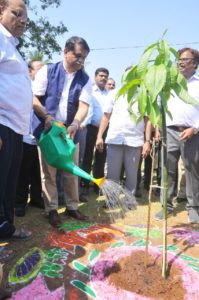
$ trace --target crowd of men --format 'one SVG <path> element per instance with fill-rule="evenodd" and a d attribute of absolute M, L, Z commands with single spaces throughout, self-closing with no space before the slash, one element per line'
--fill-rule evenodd
<path fill-rule="evenodd" d="M 27 20 L 27 11 L 23 0 L 0 0 L 0 170 L 0 239 L 10 238 L 21 240 L 32 238 L 32 232 L 23 228 L 16 228 L 14 224 L 14 215 L 21 217 L 25 215 L 28 197 L 31 205 L 45 209 L 50 224 L 55 228 L 59 228 L 62 222 L 58 212 L 59 200 L 59 189 L 57 184 L 59 180 L 65 203 L 65 215 L 83 221 L 90 220 L 78 208 L 79 201 L 86 201 L 91 188 L 89 182 L 65 171 L 57 178 L 57 169 L 49 165 L 37 145 L 38 141 L 43 130 L 50 130 L 53 121 L 58 120 L 66 126 L 69 135 L 76 145 L 74 159 L 75 164 L 79 164 L 88 174 L 92 171 L 94 178 L 102 178 L 105 173 L 105 165 L 107 161 L 107 178 L 119 182 L 123 167 L 126 176 L 125 186 L 132 194 L 132 199 L 136 194 L 137 176 L 140 158 L 144 159 L 150 154 L 152 126 L 147 116 L 138 124 L 130 118 L 126 96 L 120 98 L 116 101 L 115 81 L 109 77 L 109 70 L 103 67 L 98 68 L 94 75 L 94 84 L 86 72 L 84 66 L 84 62 L 88 55 L 90 50 L 88 43 L 82 37 L 74 36 L 66 41 L 62 60 L 56 63 L 48 64 L 38 61 L 34 61 L 27 65 L 16 48 L 19 38 L 24 32 Z M 190 105 L 182 102 L 173 91 L 167 107 L 172 114 L 172 120 L 167 115 L 168 163 L 168 215 L 173 214 L 173 203 L 179 158 L 182 158 L 185 171 L 186 185 L 187 210 L 190 223 L 199 223 L 199 106 Z M 178 68 L 187 80 L 188 91 L 195 99 L 199 100 L 199 77 L 195 74 L 199 63 L 199 51 L 189 48 L 179 50 Z M 136 102 L 132 108 L 135 114 L 139 117 L 138 107 Z M 162 210 L 155 215 L 157 220 L 162 219 Z M 99 188 L 95 184 L 94 191 L 99 194 Z"/>

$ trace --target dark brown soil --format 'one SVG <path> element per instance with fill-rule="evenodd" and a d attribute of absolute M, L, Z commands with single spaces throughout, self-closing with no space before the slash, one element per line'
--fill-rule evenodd
<path fill-rule="evenodd" d="M 131 291 L 143 296 L 148 297 L 152 297 L 155 299 L 167 300 L 170 299 L 180 300 L 184 299 L 185 291 L 183 287 L 181 276 L 182 276 L 182 271 L 178 266 L 174 265 L 171 266 L 170 273 L 167 279 L 164 279 L 161 275 L 161 256 L 157 258 L 151 257 L 149 255 L 148 267 L 144 267 L 144 256 L 142 251 L 138 251 L 140 252 L 135 252 L 130 256 L 120 259 L 116 268 L 111 270 L 111 274 L 109 275 L 109 279 L 110 283 L 123 290 Z"/>

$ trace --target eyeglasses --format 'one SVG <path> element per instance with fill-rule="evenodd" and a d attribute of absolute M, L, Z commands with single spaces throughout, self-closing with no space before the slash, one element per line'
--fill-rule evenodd
<path fill-rule="evenodd" d="M 180 58 L 176 61 L 178 62 L 182 62 L 186 63 L 190 61 L 193 61 L 195 59 L 193 58 Z"/>
<path fill-rule="evenodd" d="M 23 16 L 26 20 L 27 19 L 27 15 L 26 12 L 18 10 L 14 10 L 12 9 L 10 10 L 13 15 L 17 18 L 22 18 Z"/>
<path fill-rule="evenodd" d="M 80 60 L 84 61 L 86 59 L 87 55 L 85 55 L 85 56 L 79 53 L 77 53 L 74 51 L 73 50 L 73 54 L 77 60 Z"/>

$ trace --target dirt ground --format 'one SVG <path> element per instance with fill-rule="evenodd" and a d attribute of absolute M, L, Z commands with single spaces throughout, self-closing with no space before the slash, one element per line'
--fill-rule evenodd
<path fill-rule="evenodd" d="M 80 300 L 93 299 L 99 299 L 97 296 L 90 283 L 90 273 L 93 259 L 100 253 L 111 247 L 118 247 L 121 245 L 133 245 L 140 246 L 145 244 L 148 194 L 142 189 L 142 197 L 137 198 L 138 206 L 136 210 L 127 212 L 124 219 L 117 219 L 115 223 L 111 224 L 109 211 L 102 208 L 104 201 L 103 196 L 96 198 L 95 194 L 91 192 L 89 196 L 89 202 L 80 204 L 79 209 L 84 213 L 90 216 L 92 220 L 90 223 L 76 222 L 72 219 L 65 217 L 63 207 L 58 210 L 64 224 L 65 234 L 52 228 L 48 223 L 44 210 L 30 207 L 27 208 L 26 216 L 22 218 L 16 218 L 16 223 L 17 227 L 23 226 L 33 231 L 33 238 L 28 241 L 1 241 L 0 245 L 14 250 L 15 254 L 13 258 L 4 265 L 4 272 L 1 287 L 10 287 L 13 292 L 13 299 L 35 299 L 39 289 L 44 288 L 43 296 L 42 300 L 53 299 Z M 189 225 L 185 208 L 185 203 L 176 205 L 174 215 L 168 219 L 168 247 L 178 255 L 182 256 L 195 271 L 199 273 L 199 225 Z M 162 222 L 154 219 L 155 213 L 160 210 L 159 198 L 153 194 L 152 198 L 151 221 L 150 244 L 161 249 L 162 243 Z M 32 251 L 36 253 L 33 260 L 28 261 L 27 257 L 31 255 Z M 33 296 L 25 298 L 28 294 Z M 25 268 L 23 263 L 26 259 Z M 44 253 L 43 260 L 40 259 Z"/>

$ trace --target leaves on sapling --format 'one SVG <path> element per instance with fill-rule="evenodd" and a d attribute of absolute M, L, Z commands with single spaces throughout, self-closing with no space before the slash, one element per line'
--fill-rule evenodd
<path fill-rule="evenodd" d="M 156 99 L 156 98 L 163 88 L 165 84 L 166 80 L 166 74 L 167 76 L 166 68 L 164 64 L 159 64 L 161 65 L 152 65 L 149 67 L 145 77 L 145 83 L 150 96 L 151 96 L 151 102 L 153 103 Z"/>
<path fill-rule="evenodd" d="M 142 76 L 147 70 L 148 66 L 148 64 L 153 53 L 155 48 L 156 48 L 157 44 L 156 42 L 156 46 L 154 46 L 150 48 L 150 47 L 145 51 L 140 60 L 138 65 L 137 66 L 137 71 L 138 75 Z"/>
<path fill-rule="evenodd" d="M 147 102 L 147 91 L 144 83 L 143 82 L 140 86 L 138 93 L 137 102 L 138 100 L 138 108 L 141 115 L 144 116 L 146 112 Z"/>

